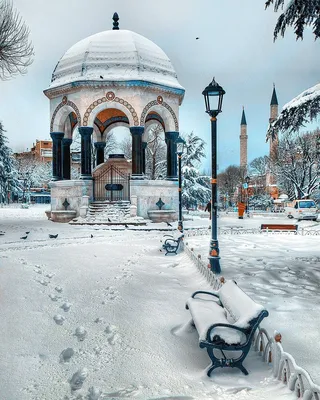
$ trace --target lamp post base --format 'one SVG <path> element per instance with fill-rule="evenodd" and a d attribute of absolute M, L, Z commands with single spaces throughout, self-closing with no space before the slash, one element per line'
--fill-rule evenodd
<path fill-rule="evenodd" d="M 208 257 L 211 271 L 216 274 L 220 274 L 221 273 L 220 262 L 220 257 L 216 256 L 210 256 Z"/>

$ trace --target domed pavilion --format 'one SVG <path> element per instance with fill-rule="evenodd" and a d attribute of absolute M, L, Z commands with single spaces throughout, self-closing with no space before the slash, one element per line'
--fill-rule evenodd
<path fill-rule="evenodd" d="M 147 219 L 149 210 L 157 208 L 156 202 L 161 198 L 167 208 L 178 210 L 178 202 L 176 139 L 179 135 L 179 107 L 182 103 L 185 91 L 178 81 L 177 75 L 170 60 L 163 50 L 150 40 L 132 31 L 119 29 L 119 16 L 115 13 L 113 17 L 113 29 L 95 34 L 80 41 L 71 47 L 58 62 L 53 72 L 50 87 L 43 92 L 50 100 L 50 133 L 53 143 L 53 176 L 51 184 L 51 211 L 65 210 L 66 206 L 65 199 L 78 216 L 83 205 L 83 196 L 87 196 L 90 202 L 108 200 L 113 189 L 123 187 L 117 196 L 121 200 L 133 201 L 137 207 L 137 215 Z M 147 180 L 145 174 L 145 157 L 148 127 L 155 123 L 161 124 L 165 135 L 166 151 L 166 177 L 162 180 Z M 104 159 L 107 134 L 114 128 L 119 126 L 127 127 L 130 131 L 132 143 L 132 161 L 127 160 L 121 155 L 111 155 L 108 160 Z M 76 128 L 81 138 L 81 160 L 80 179 L 71 180 L 71 165 L 70 148 Z M 110 168 L 113 177 L 110 182 Z M 130 176 L 126 184 L 127 172 Z"/>

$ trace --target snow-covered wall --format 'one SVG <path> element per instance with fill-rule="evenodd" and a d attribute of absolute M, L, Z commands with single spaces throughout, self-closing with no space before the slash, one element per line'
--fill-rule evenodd
<path fill-rule="evenodd" d="M 156 204 L 160 198 L 165 204 L 161 209 L 170 210 L 176 210 L 178 216 L 179 199 L 178 194 L 178 181 L 154 180 L 132 180 L 131 183 L 131 195 L 137 196 L 137 215 L 144 218 L 148 218 L 148 210 L 158 210 L 159 208 Z"/>
<path fill-rule="evenodd" d="M 65 208 L 63 204 L 66 198 L 70 206 L 68 206 L 68 210 L 75 210 L 77 214 L 75 215 L 79 217 L 81 204 L 82 196 L 89 196 L 90 201 L 92 201 L 93 195 L 93 180 L 62 180 L 60 181 L 54 181 L 50 182 L 51 192 L 51 211 L 64 210 Z"/>

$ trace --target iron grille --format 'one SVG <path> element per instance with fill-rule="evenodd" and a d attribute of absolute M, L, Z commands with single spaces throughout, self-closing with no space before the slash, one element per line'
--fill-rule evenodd
<path fill-rule="evenodd" d="M 113 165 L 105 170 L 99 175 L 94 178 L 94 201 L 100 201 L 130 201 L 130 174 L 125 173 Z M 121 190 L 115 190 L 115 189 L 122 188 Z"/>

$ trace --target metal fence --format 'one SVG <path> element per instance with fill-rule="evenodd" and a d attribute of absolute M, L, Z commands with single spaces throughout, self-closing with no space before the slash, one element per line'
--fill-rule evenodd
<path fill-rule="evenodd" d="M 227 227 L 218 227 L 218 235 L 244 235 L 251 234 L 274 235 L 292 235 L 311 236 L 315 236 L 320 235 L 320 229 L 304 228 L 300 228 L 296 231 L 278 230 L 274 230 L 255 228 L 249 228 Z M 186 237 L 190 237 L 206 235 L 211 235 L 211 230 L 207 228 L 200 228 L 198 229 L 189 229 L 184 232 Z"/>
<path fill-rule="evenodd" d="M 284 351 L 281 344 L 281 335 L 277 332 L 272 336 L 263 328 L 259 328 L 255 335 L 253 346 L 254 350 L 258 352 L 261 356 L 263 361 L 269 364 L 272 368 L 274 377 L 281 381 L 288 386 L 290 390 L 294 392 L 297 398 L 301 398 L 304 400 L 320 400 L 320 386 L 314 383 L 308 372 L 297 365 L 292 355 Z M 200 257 L 202 256 L 196 253 L 186 240 L 184 249 L 199 271 L 203 275 L 214 290 L 218 290 L 224 282 L 224 278 L 214 275 L 208 266 L 208 261 L 207 263 Z M 189 230 L 186 237 L 205 235 L 210 233 L 210 229 L 199 229 L 193 231 Z"/>

